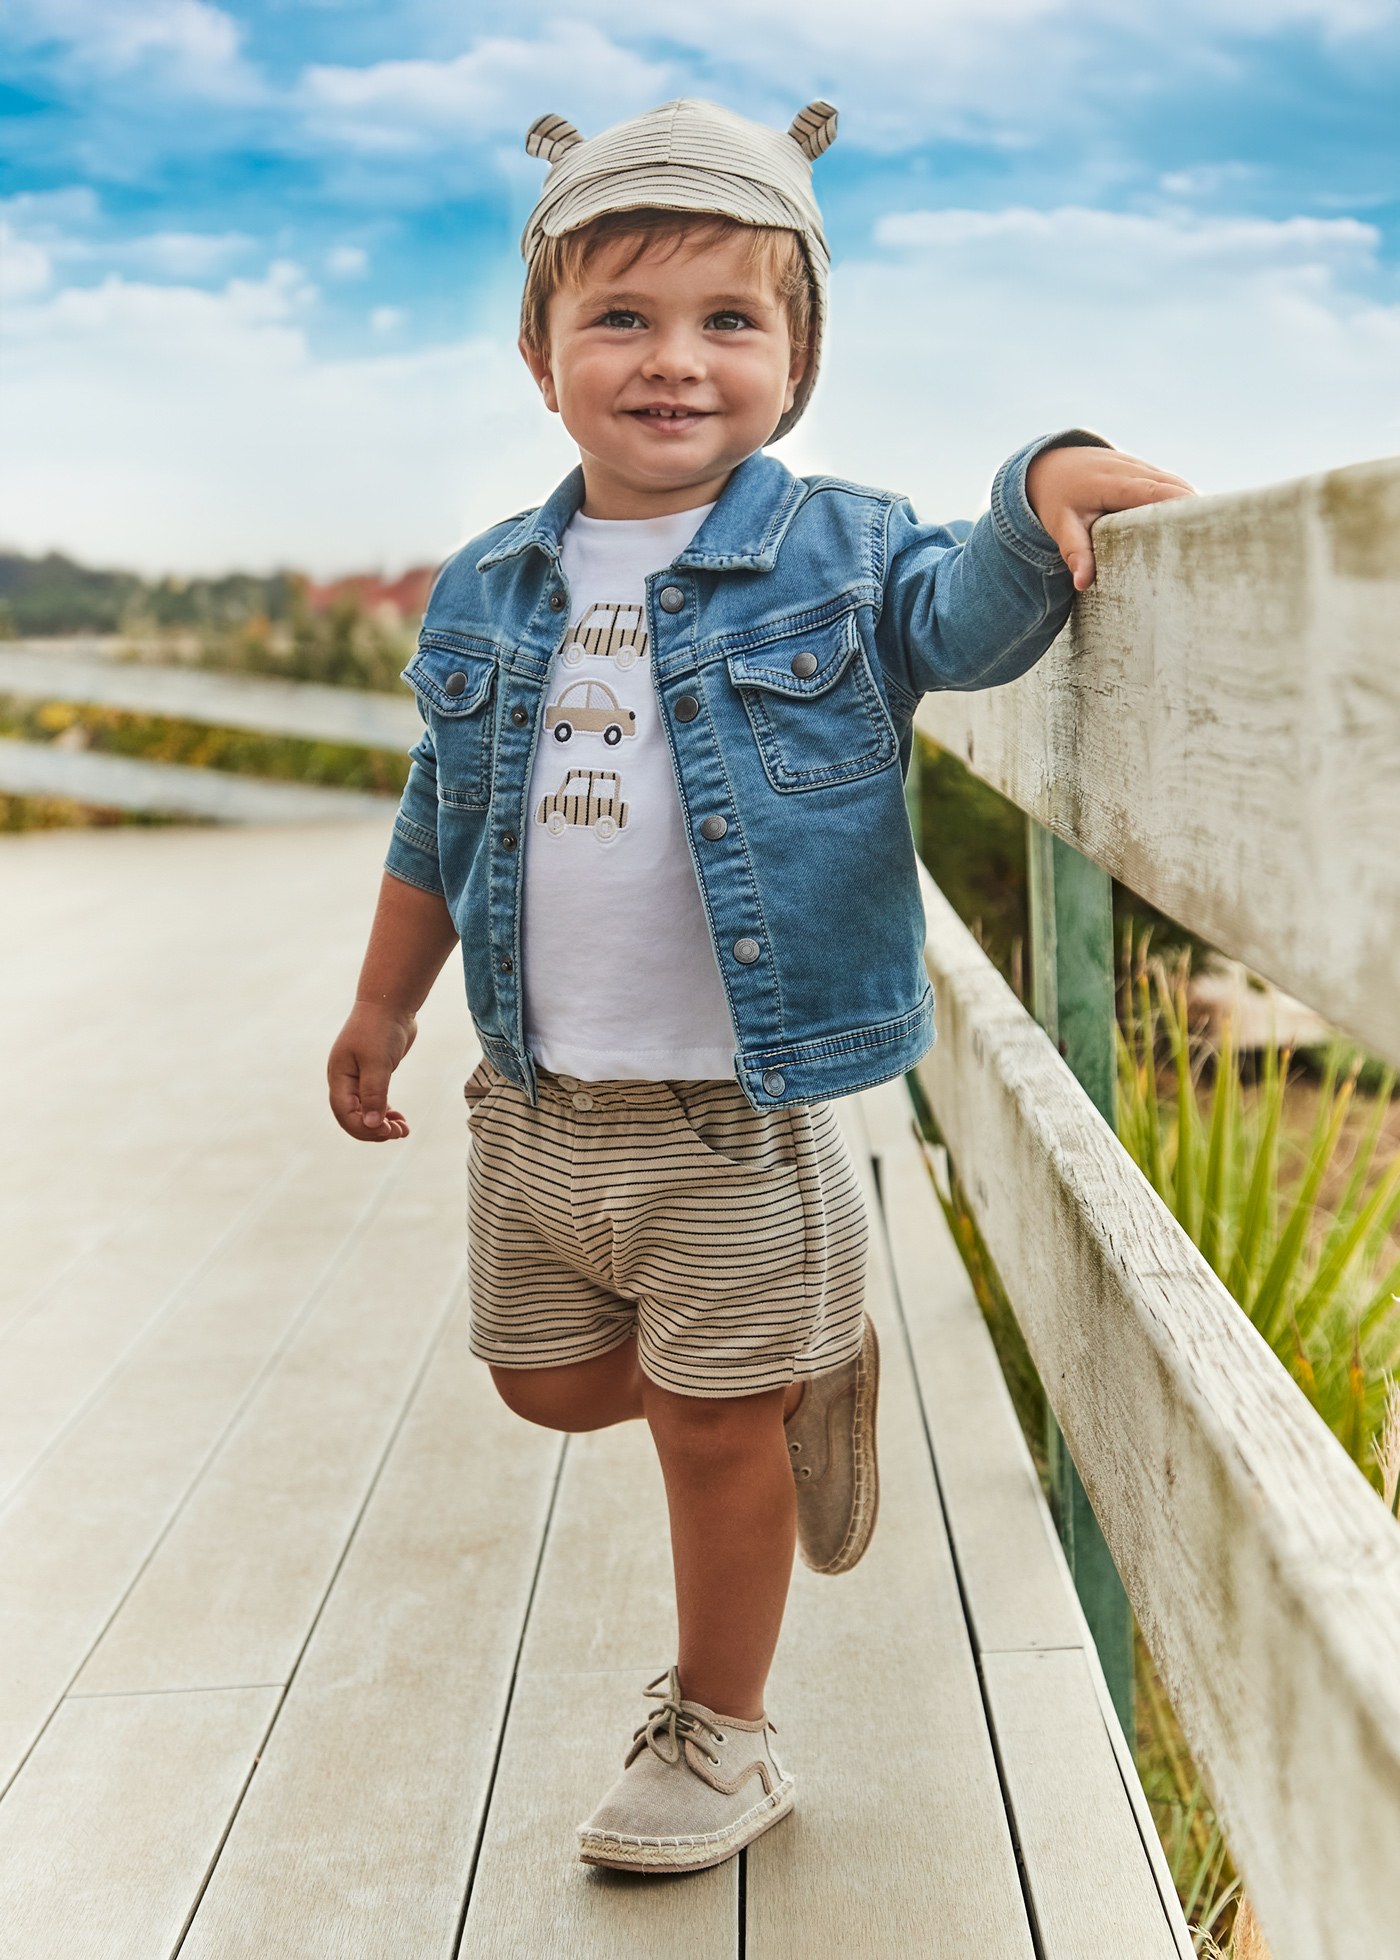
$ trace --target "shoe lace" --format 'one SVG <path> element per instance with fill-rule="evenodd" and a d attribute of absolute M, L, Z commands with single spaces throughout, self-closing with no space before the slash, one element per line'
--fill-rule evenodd
<path fill-rule="evenodd" d="M 673 1668 L 648 1685 L 644 1692 L 658 1700 L 659 1705 L 651 1711 L 632 1737 L 634 1745 L 644 1743 L 662 1762 L 675 1763 L 680 1757 L 682 1740 L 693 1738 L 701 1742 L 712 1761 L 716 1760 L 706 1745 L 709 1738 L 721 1742 L 726 1738 L 721 1728 L 691 1708 L 682 1706 L 677 1670 Z"/>

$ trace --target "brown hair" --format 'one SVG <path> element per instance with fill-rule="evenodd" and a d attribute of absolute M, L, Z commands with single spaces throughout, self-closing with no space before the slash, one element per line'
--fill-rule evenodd
<path fill-rule="evenodd" d="M 659 209 L 639 209 L 607 213 L 576 229 L 541 241 L 527 271 L 521 310 L 521 338 L 530 350 L 543 356 L 548 350 L 548 309 L 551 296 L 563 287 L 580 283 L 591 261 L 607 246 L 619 244 L 627 248 L 616 269 L 620 274 L 633 266 L 654 246 L 710 246 L 739 233 L 745 234 L 747 269 L 768 272 L 787 318 L 794 355 L 807 352 L 812 330 L 813 298 L 812 281 L 799 235 L 793 230 L 749 225 L 719 214 Z"/>

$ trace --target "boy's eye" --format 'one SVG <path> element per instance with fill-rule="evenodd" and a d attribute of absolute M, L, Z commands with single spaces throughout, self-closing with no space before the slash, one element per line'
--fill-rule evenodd
<path fill-rule="evenodd" d="M 610 309 L 601 316 L 599 324 L 606 327 L 621 328 L 629 328 L 637 323 L 639 316 L 630 310 L 622 309 Z"/>
<path fill-rule="evenodd" d="M 712 316 L 708 324 L 713 327 L 717 327 L 722 331 L 730 331 L 753 324 L 747 316 L 736 310 L 727 309 Z"/>

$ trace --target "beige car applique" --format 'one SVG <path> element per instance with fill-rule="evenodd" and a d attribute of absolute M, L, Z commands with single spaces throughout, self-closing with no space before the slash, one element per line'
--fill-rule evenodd
<path fill-rule="evenodd" d="M 573 683 L 545 710 L 545 728 L 552 731 L 557 742 L 567 742 L 575 732 L 600 732 L 608 745 L 615 746 L 626 736 L 636 736 L 636 713 L 632 710 L 623 708 L 610 688 L 601 682 L 585 680 Z"/>
<path fill-rule="evenodd" d="M 621 670 L 629 669 L 647 654 L 648 636 L 643 607 L 639 604 L 598 602 L 589 607 L 563 646 L 561 657 L 564 663 L 575 667 L 587 656 L 612 658 Z"/>
<path fill-rule="evenodd" d="M 566 775 L 557 791 L 543 798 L 538 808 L 536 820 L 544 824 L 550 835 L 560 835 L 570 826 L 591 827 L 597 837 L 607 842 L 628 824 L 628 806 L 621 798 L 619 774 L 608 771 L 573 771 Z"/>

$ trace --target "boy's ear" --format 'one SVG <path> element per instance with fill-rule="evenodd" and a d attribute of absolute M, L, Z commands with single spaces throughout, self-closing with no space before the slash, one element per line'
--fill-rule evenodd
<path fill-rule="evenodd" d="M 546 406 L 551 412 L 558 413 L 558 400 L 548 355 L 535 348 L 522 334 L 517 343 L 522 357 L 541 393 Z"/>
<path fill-rule="evenodd" d="M 792 408 L 798 390 L 806 376 L 810 362 L 810 349 L 805 349 L 799 353 L 795 352 L 790 363 L 787 392 L 784 409 L 785 413 Z"/>

